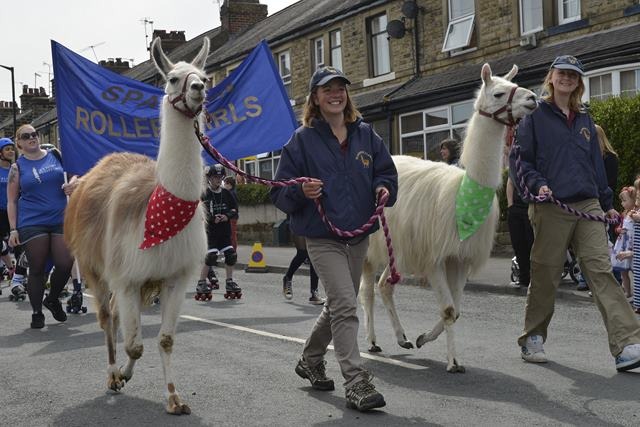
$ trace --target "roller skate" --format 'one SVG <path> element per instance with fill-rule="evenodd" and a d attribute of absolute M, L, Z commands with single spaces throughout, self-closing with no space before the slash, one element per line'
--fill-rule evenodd
<path fill-rule="evenodd" d="M 208 273 L 207 278 L 212 289 L 215 290 L 219 289 L 219 282 L 215 272 L 212 267 L 210 268 Z"/>
<path fill-rule="evenodd" d="M 212 299 L 211 286 L 206 280 L 199 280 L 196 289 L 196 293 L 194 297 L 196 301 L 209 301 Z"/>
<path fill-rule="evenodd" d="M 83 300 L 82 287 L 80 282 L 74 279 L 73 283 L 74 285 L 74 290 L 72 295 L 67 301 L 66 312 L 68 313 L 79 314 L 80 312 L 85 313 L 87 312 L 87 307 L 83 305 Z"/>
<path fill-rule="evenodd" d="M 9 295 L 9 300 L 12 301 L 23 301 L 26 299 L 27 293 L 25 288 L 21 283 L 11 287 L 11 292 Z"/>
<path fill-rule="evenodd" d="M 12 278 L 14 273 L 14 269 L 5 265 L 4 264 L 0 270 L 0 281 L 11 281 Z"/>
<path fill-rule="evenodd" d="M 242 295 L 242 291 L 240 287 L 232 280 L 234 279 L 227 279 L 226 282 L 225 287 L 226 293 L 225 291 L 224 298 L 227 299 L 241 299 Z"/>

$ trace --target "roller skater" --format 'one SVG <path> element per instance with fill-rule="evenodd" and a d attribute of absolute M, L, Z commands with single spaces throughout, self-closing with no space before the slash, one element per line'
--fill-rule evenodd
<path fill-rule="evenodd" d="M 77 279 L 73 279 L 73 284 L 74 290 L 67 302 L 66 312 L 74 314 L 85 313 L 87 312 L 87 307 L 83 305 L 83 299 L 82 286 L 81 282 Z"/>
<path fill-rule="evenodd" d="M 231 243 L 231 229 L 229 220 L 237 217 L 237 204 L 231 193 L 220 185 L 225 175 L 225 169 L 219 164 L 205 168 L 205 173 L 208 185 L 202 197 L 202 202 L 206 210 L 208 250 L 205 259 L 205 264 L 202 269 L 200 279 L 196 288 L 195 300 L 202 300 L 198 289 L 208 289 L 200 284 L 205 281 L 210 292 L 217 284 L 218 280 L 213 268 L 221 252 L 224 256 L 226 279 L 226 288 L 225 298 L 241 298 L 240 288 L 233 281 L 233 268 L 237 261 L 237 254 Z"/>
<path fill-rule="evenodd" d="M 226 279 L 225 287 L 226 293 L 225 291 L 224 298 L 227 299 L 240 299 L 242 296 L 242 291 L 240 287 L 231 279 L 229 278 L 230 279 Z"/>

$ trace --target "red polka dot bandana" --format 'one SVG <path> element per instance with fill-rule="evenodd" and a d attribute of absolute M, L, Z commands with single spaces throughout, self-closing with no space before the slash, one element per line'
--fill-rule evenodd
<path fill-rule="evenodd" d="M 177 197 L 158 184 L 151 196 L 147 207 L 145 225 L 144 239 L 139 248 L 143 250 L 156 246 L 170 239 L 184 229 L 191 220 L 195 214 L 199 201 L 187 201 Z"/>

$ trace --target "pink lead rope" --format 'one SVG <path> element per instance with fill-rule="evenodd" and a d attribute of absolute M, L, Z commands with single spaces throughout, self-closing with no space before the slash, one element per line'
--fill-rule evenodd
<path fill-rule="evenodd" d="M 389 193 L 385 190 L 380 196 L 377 202 L 376 208 L 374 213 L 366 223 L 359 228 L 349 231 L 342 230 L 338 228 L 329 220 L 319 199 L 314 199 L 317 209 L 323 221 L 334 234 L 340 237 L 353 238 L 361 235 L 367 232 L 375 223 L 379 219 L 382 226 L 385 237 L 389 259 L 389 266 L 390 274 L 386 281 L 390 284 L 393 285 L 399 282 L 401 277 L 396 268 L 395 259 L 390 233 L 384 213 L 384 208 L 389 198 Z M 210 156 L 224 166 L 236 173 L 244 177 L 249 181 L 273 187 L 283 187 L 290 186 L 313 181 L 308 177 L 301 177 L 283 180 L 270 180 L 250 175 L 239 169 L 212 146 L 208 137 L 200 132 L 199 124 L 197 120 L 194 123 L 196 135 L 201 144 Z"/>

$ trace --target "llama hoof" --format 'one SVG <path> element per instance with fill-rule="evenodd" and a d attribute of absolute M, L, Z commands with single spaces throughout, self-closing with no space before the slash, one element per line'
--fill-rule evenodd
<path fill-rule="evenodd" d="M 382 352 L 382 351 L 381 347 L 380 347 L 374 343 L 372 343 L 368 350 L 370 352 L 374 352 L 374 353 L 378 352 Z"/>
<path fill-rule="evenodd" d="M 402 348 L 407 349 L 413 349 L 414 347 L 413 343 L 409 341 L 404 341 L 398 343 Z"/>
<path fill-rule="evenodd" d="M 169 395 L 168 404 L 167 402 L 166 412 L 173 415 L 187 415 L 191 414 L 191 410 L 189 406 L 185 403 L 183 403 L 177 394 Z"/>
<path fill-rule="evenodd" d="M 422 334 L 417 338 L 416 343 L 417 348 L 421 348 L 422 346 L 428 342 L 428 340 L 426 334 Z"/>
<path fill-rule="evenodd" d="M 452 373 L 465 373 L 466 370 L 465 370 L 464 366 L 458 364 L 458 363 L 454 358 L 454 360 L 452 365 L 447 367 L 447 372 Z"/>
<path fill-rule="evenodd" d="M 115 392 L 119 392 L 124 386 L 126 382 L 124 379 L 125 378 L 112 376 L 107 380 L 107 388 Z"/>

